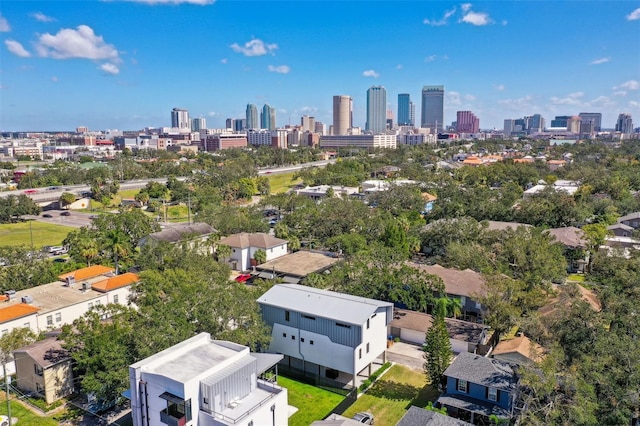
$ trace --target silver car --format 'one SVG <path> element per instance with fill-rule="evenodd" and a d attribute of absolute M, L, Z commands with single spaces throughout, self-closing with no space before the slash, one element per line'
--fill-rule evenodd
<path fill-rule="evenodd" d="M 366 412 L 361 412 L 356 414 L 355 414 L 352 419 L 355 420 L 360 423 L 368 425 L 373 425 L 374 423 L 374 418 L 373 414 Z"/>

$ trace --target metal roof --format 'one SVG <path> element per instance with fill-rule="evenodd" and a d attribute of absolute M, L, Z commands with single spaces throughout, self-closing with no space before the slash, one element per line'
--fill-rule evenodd
<path fill-rule="evenodd" d="M 393 305 L 387 302 L 325 290 L 294 284 L 280 284 L 274 286 L 257 299 L 258 303 L 277 307 L 320 317 L 327 318 L 346 323 L 360 326 L 369 318 L 381 308 L 385 309 L 391 314 Z M 387 324 L 391 319 L 389 314 L 386 319 Z"/>

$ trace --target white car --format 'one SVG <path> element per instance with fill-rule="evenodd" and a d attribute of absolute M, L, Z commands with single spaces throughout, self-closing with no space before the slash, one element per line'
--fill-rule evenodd
<path fill-rule="evenodd" d="M 373 414 L 366 412 L 362 412 L 355 414 L 351 419 L 355 420 L 360 423 L 368 425 L 373 425 L 374 423 L 374 418 Z"/>

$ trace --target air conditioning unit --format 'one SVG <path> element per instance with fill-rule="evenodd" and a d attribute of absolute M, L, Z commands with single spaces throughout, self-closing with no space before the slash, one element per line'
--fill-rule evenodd
<path fill-rule="evenodd" d="M 31 296 L 27 295 L 26 295 L 21 298 L 22 303 L 27 304 L 32 304 L 33 302 L 33 298 Z"/>
<path fill-rule="evenodd" d="M 9 299 L 7 300 L 11 300 L 15 299 L 16 295 L 16 291 L 14 290 L 9 290 L 4 292 L 5 296 Z"/>
<path fill-rule="evenodd" d="M 85 281 L 85 282 L 82 283 L 82 291 L 86 291 L 90 289 L 91 288 L 90 283 Z"/>
<path fill-rule="evenodd" d="M 75 277 L 73 276 L 68 276 L 65 281 L 65 285 L 71 287 L 69 286 L 73 286 L 75 283 Z"/>

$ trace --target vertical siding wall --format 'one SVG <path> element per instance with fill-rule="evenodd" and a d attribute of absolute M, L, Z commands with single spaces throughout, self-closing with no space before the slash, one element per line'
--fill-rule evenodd
<path fill-rule="evenodd" d="M 303 317 L 303 314 L 289 309 L 289 321 L 285 321 L 285 310 L 281 308 L 265 305 L 261 305 L 262 315 L 264 321 L 271 327 L 275 324 L 280 324 L 306 331 L 327 336 L 332 342 L 355 348 L 362 343 L 362 326 L 350 325 L 350 328 L 337 326 L 336 321 L 322 317 L 316 316 L 315 320 Z"/>
<path fill-rule="evenodd" d="M 200 398 L 207 398 L 208 404 L 204 404 L 204 400 L 200 399 L 201 406 L 209 411 L 220 412 L 231 402 L 235 399 L 241 399 L 250 393 L 256 382 L 256 366 L 257 362 L 254 360 L 234 373 L 222 378 L 214 383 L 205 383 L 206 379 L 200 383 Z M 213 404 L 219 400 L 220 402 L 219 407 Z M 195 404 L 194 400 L 191 405 Z"/>

